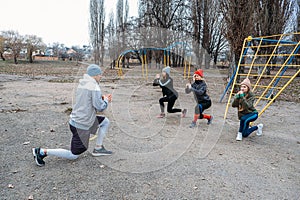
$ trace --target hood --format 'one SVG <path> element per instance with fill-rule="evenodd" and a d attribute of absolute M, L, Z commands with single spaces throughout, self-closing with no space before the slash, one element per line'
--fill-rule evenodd
<path fill-rule="evenodd" d="M 95 79 L 88 75 L 89 74 L 84 74 L 83 78 L 79 80 L 79 87 L 85 88 L 93 90 L 95 89 L 95 85 L 99 85 L 98 84 Z"/>

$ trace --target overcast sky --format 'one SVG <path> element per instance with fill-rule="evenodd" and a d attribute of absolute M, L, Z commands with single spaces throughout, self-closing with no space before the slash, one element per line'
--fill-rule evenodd
<path fill-rule="evenodd" d="M 67 46 L 89 44 L 89 0 L 1 0 L 0 13 L 0 31 L 11 30 L 17 30 L 21 35 L 29 34 L 33 34 L 43 38 L 43 40 L 47 45 L 56 42 L 62 43 Z M 105 7 L 107 16 L 106 19 L 107 21 L 109 13 L 116 10 L 116 4 L 117 0 L 105 0 Z M 137 0 L 129 0 L 129 16 L 133 16 L 137 15 Z"/>

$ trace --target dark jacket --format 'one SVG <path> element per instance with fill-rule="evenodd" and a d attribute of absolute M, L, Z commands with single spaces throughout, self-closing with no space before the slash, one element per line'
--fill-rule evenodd
<path fill-rule="evenodd" d="M 176 98 L 178 97 L 178 93 L 173 87 L 173 79 L 170 77 L 168 75 L 166 79 L 159 79 L 159 78 L 154 80 L 153 85 L 154 86 L 160 86 L 162 90 L 163 96 L 167 96 L 169 98 Z"/>
<path fill-rule="evenodd" d="M 202 81 L 195 81 L 195 82 L 191 84 L 191 88 L 185 88 L 185 91 L 187 94 L 193 91 L 195 99 L 198 103 L 198 104 L 203 103 L 210 101 L 211 101 L 210 98 L 207 93 L 207 86 L 205 82 L 205 81 L 200 80 Z"/>
<path fill-rule="evenodd" d="M 238 94 L 236 95 L 232 104 L 232 107 L 234 107 L 238 108 L 238 117 L 239 119 L 243 116 L 250 113 L 255 112 L 257 112 L 255 108 L 254 107 L 255 96 L 254 95 L 252 92 L 248 92 L 246 95 L 242 94 L 244 95 Z"/>

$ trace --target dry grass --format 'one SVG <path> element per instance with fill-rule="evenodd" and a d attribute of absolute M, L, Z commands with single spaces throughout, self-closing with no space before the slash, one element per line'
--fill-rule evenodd
<path fill-rule="evenodd" d="M 36 61 L 33 63 L 29 63 L 28 61 L 20 60 L 16 66 L 13 62 L 9 60 L 7 61 L 0 61 L 0 73 L 5 74 L 19 75 L 23 75 L 31 77 L 40 76 L 54 76 L 58 78 L 51 79 L 50 82 L 57 82 L 62 83 L 69 82 L 73 82 L 75 78 L 74 77 L 81 73 L 77 73 L 81 70 L 79 69 L 84 70 L 86 66 L 81 64 L 77 65 L 77 63 L 73 61 Z M 290 101 L 295 102 L 300 102 L 300 79 L 298 76 L 283 92 L 278 98 L 278 100 Z M 118 79 L 117 74 L 117 69 L 110 70 L 108 66 L 104 72 L 104 77 L 105 77 L 103 81 L 114 81 Z M 218 71 L 222 74 L 227 73 L 227 69 Z M 183 68 L 176 68 L 176 71 L 183 72 Z M 125 74 L 127 69 L 126 68 L 123 71 Z M 226 84 L 226 80 L 224 80 L 224 84 Z M 192 67 L 191 71 L 195 69 Z"/>
<path fill-rule="evenodd" d="M 30 63 L 27 61 L 19 60 L 19 64 L 15 64 L 11 61 L 7 61 L 0 61 L 0 73 L 17 75 L 34 76 L 39 76 L 43 75 L 48 76 L 70 76 L 74 75 L 74 72 L 77 72 L 80 65 L 76 65 L 76 62 L 66 61 L 35 61 L 34 63 Z"/>

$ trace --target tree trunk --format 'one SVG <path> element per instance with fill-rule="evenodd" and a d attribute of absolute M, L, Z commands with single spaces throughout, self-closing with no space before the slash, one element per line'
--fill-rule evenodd
<path fill-rule="evenodd" d="M 202 69 L 203 65 L 203 54 L 204 52 L 202 51 L 204 51 L 201 46 L 199 49 L 199 54 L 198 61 L 199 65 L 198 69 Z"/>
<path fill-rule="evenodd" d="M 14 55 L 14 63 L 17 64 L 18 64 L 17 55 Z"/>
<path fill-rule="evenodd" d="M 29 50 L 28 54 L 28 58 L 30 63 L 34 63 L 33 62 L 32 54 L 33 54 L 31 50 Z"/>
<path fill-rule="evenodd" d="M 217 64 L 218 53 L 215 53 L 213 56 L 213 58 L 214 66 L 218 65 Z"/>
<path fill-rule="evenodd" d="M 206 50 L 205 52 L 205 68 L 208 69 L 210 68 L 210 56 Z"/>
<path fill-rule="evenodd" d="M 0 56 L 3 61 L 5 61 L 5 59 L 2 52 L 0 52 Z"/>

